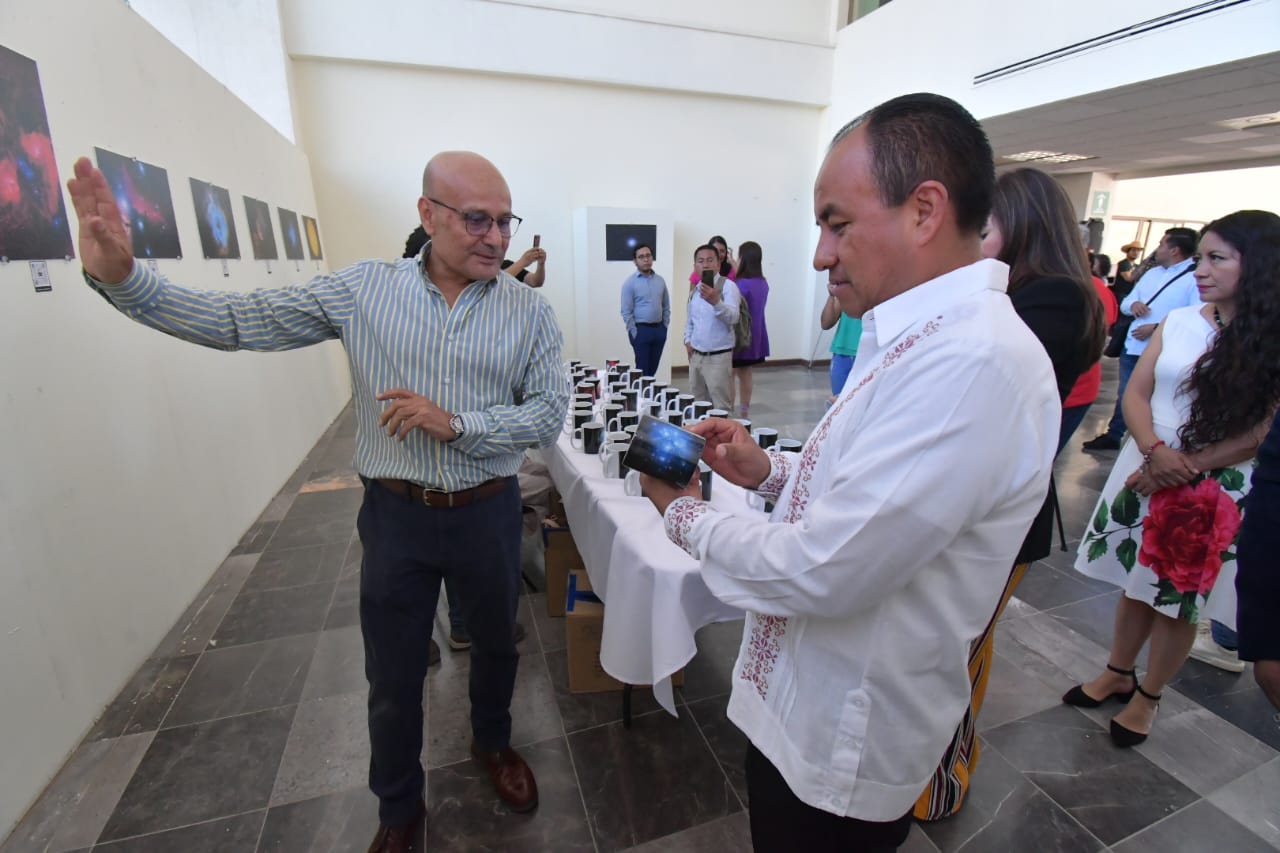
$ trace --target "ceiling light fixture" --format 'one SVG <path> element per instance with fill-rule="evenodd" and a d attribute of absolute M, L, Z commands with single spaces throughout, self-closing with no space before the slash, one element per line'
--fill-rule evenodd
<path fill-rule="evenodd" d="M 1264 114 L 1224 120 L 1214 123 L 1220 126 L 1236 130 L 1245 130 L 1276 125 L 1280 125 L 1280 112 Z"/>
<path fill-rule="evenodd" d="M 1001 159 L 1015 162 L 1055 164 L 1072 162 L 1090 159 L 1094 159 L 1097 155 L 1089 155 L 1075 154 L 1051 151 L 1028 151 L 1010 155 L 1005 155 Z"/>

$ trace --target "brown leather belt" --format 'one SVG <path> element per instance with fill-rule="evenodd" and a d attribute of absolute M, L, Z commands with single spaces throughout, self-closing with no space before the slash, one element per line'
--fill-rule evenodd
<path fill-rule="evenodd" d="M 509 478 L 496 478 L 467 489 L 451 492 L 445 492 L 426 489 L 415 483 L 402 479 L 376 478 L 376 482 L 398 495 L 431 508 L 459 508 L 497 495 L 507 487 Z"/>

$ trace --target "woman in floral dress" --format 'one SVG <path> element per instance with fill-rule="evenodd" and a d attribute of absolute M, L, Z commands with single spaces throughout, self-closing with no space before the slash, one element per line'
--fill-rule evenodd
<path fill-rule="evenodd" d="M 1264 211 L 1238 211 L 1209 224 L 1202 232 L 1195 275 L 1202 305 L 1176 309 L 1160 325 L 1135 369 L 1122 403 L 1130 437 L 1117 459 L 1076 558 L 1078 572 L 1122 586 L 1109 662 L 1102 675 L 1066 693 L 1064 703 L 1093 708 L 1112 698 L 1128 705 L 1111 721 L 1111 735 L 1117 746 L 1128 747 L 1144 741 L 1152 729 L 1162 690 L 1186 660 L 1200 617 L 1235 626 L 1234 549 L 1254 454 L 1280 399 L 1280 217 Z M 1139 683 L 1134 666 L 1138 653 L 1150 638 L 1149 668 Z"/>

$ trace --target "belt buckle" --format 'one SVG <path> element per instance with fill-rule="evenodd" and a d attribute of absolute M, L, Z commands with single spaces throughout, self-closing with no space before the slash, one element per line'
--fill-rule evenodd
<path fill-rule="evenodd" d="M 430 502 L 429 495 L 438 494 L 445 496 L 447 499 L 446 504 L 446 508 L 453 508 L 453 493 L 446 492 L 435 490 L 429 490 L 424 488 L 422 491 L 422 498 L 424 506 L 428 508 L 434 508 Z"/>

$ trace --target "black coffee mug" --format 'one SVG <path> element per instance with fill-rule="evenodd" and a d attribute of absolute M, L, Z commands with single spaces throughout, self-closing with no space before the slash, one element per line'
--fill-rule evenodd
<path fill-rule="evenodd" d="M 684 417 L 682 412 L 666 412 L 666 419 L 669 424 L 680 427 L 683 427 Z"/>
<path fill-rule="evenodd" d="M 604 425 L 598 422 L 590 422 L 583 425 L 575 431 L 575 437 L 580 431 L 583 453 L 593 455 L 599 453 L 604 432 Z"/>
<path fill-rule="evenodd" d="M 778 433 L 776 429 L 759 427 L 754 432 L 754 437 L 761 448 L 766 449 L 774 446 L 778 440 Z"/>
<path fill-rule="evenodd" d="M 705 462 L 699 461 L 699 466 L 701 485 L 702 499 L 705 501 L 710 501 L 712 496 L 712 480 L 713 474 L 712 470 Z"/>
<path fill-rule="evenodd" d="M 783 452 L 789 452 L 798 453 L 802 450 L 803 446 L 802 442 L 792 439 L 782 439 L 777 441 L 776 447 Z"/>
<path fill-rule="evenodd" d="M 624 408 L 626 412 L 637 412 L 638 398 L 638 390 L 632 389 L 624 392 L 623 396 L 624 404 Z"/>

